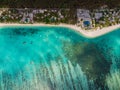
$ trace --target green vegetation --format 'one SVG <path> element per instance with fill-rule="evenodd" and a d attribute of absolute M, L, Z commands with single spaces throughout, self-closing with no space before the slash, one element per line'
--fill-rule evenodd
<path fill-rule="evenodd" d="M 32 22 L 36 23 L 48 23 L 46 24 L 51 23 L 49 24 L 53 23 L 55 24 L 64 23 L 71 24 L 75 24 L 77 20 L 76 15 L 76 9 L 36 9 L 32 8 L 34 9 L 28 9 L 30 8 L 26 9 L 13 8 L 7 9 L 9 8 L 1 8 L 0 11 L 1 13 L 0 18 L 0 22 L 4 23 L 5 22 L 9 23 L 10 22 L 15 23 L 13 22 L 22 23 L 34 23 Z M 30 14 L 32 14 L 32 18 L 31 18 L 33 22 L 29 21 L 31 20 L 27 20 L 30 18 Z"/>
<path fill-rule="evenodd" d="M 21 20 L 22 16 L 20 15 L 19 14 L 16 9 L 8 9 L 10 10 L 5 9 L 5 10 L 0 16 L 0 22 L 7 22 L 7 23 L 11 22 L 16 23 L 14 22 L 19 22 Z M 0 9 L 1 12 L 3 9 Z"/>

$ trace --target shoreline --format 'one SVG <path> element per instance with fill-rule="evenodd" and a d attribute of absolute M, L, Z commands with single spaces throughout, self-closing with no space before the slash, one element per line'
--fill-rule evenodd
<path fill-rule="evenodd" d="M 84 36 L 89 38 L 93 38 L 98 37 L 113 31 L 119 28 L 120 28 L 120 24 L 107 27 L 101 28 L 103 29 L 95 30 L 82 30 L 81 27 L 75 26 L 77 25 L 63 24 L 55 24 L 57 25 L 53 24 L 47 24 L 41 23 L 27 24 L 11 23 L 0 23 L 0 27 L 9 26 L 51 26 L 58 27 L 56 26 L 63 27 L 64 27 L 72 29 L 76 31 Z"/>

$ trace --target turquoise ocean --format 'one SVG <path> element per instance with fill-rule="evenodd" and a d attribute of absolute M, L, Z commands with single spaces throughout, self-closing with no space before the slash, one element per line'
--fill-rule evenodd
<path fill-rule="evenodd" d="M 111 32 L 101 36 L 94 38 L 88 38 L 77 32 L 76 31 L 69 28 L 62 27 L 58 27 L 34 26 L 15 26 L 11 27 L 7 26 L 9 27 L 0 27 L 0 90 L 120 90 L 120 29 L 117 29 Z"/>

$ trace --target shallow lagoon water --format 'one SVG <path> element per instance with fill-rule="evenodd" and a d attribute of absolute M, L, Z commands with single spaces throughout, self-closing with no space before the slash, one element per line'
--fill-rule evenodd
<path fill-rule="evenodd" d="M 0 30 L 0 90 L 119 90 L 120 88 L 120 70 L 119 72 L 120 66 L 120 31 L 119 29 L 105 35 L 96 38 L 90 39 L 92 38 L 87 38 L 72 30 L 68 28 L 58 27 L 46 27 L 30 26 L 22 27 L 16 26 L 18 27 L 1 27 Z"/>

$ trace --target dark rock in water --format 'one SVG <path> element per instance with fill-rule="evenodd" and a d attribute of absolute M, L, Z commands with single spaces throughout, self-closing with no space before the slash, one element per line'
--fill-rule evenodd
<path fill-rule="evenodd" d="M 12 30 L 11 29 L 11 34 L 16 35 L 23 35 L 24 36 L 34 34 L 38 32 L 39 30 L 38 29 L 34 29 L 33 27 L 33 29 L 29 28 L 16 28 Z M 10 34 L 9 32 L 8 34 Z"/>
<path fill-rule="evenodd" d="M 104 79 L 105 81 L 105 77 L 109 72 L 111 63 L 106 60 L 105 60 L 104 56 L 100 54 L 99 50 L 97 49 L 95 44 L 93 43 L 89 43 L 81 42 L 83 43 L 71 44 L 72 45 L 65 44 L 63 50 L 64 48 L 64 50 L 66 54 L 66 56 L 73 64 L 78 63 L 79 63 L 79 64 L 84 72 L 85 72 L 88 78 L 95 81 L 97 83 L 94 83 L 100 87 L 104 87 L 105 86 Z"/>
<path fill-rule="evenodd" d="M 18 27 L 17 29 L 15 28 L 3 28 L 3 30 L 0 30 L 0 90 L 45 90 L 43 89 L 50 90 L 114 90 L 119 90 L 120 86 L 120 70 L 119 72 L 120 64 L 120 31 L 111 34 L 106 36 L 101 36 L 102 38 L 93 39 L 89 39 L 82 36 L 66 28 L 54 27 L 56 28 L 48 27 L 41 27 L 39 30 L 38 27 L 30 29 L 29 28 L 29 27 L 23 29 Z M 10 36 L 12 36 L 11 40 Z M 40 29 L 40 32 L 36 32 L 39 31 Z"/>
<path fill-rule="evenodd" d="M 23 44 L 26 44 L 26 41 L 24 41 Z"/>
<path fill-rule="evenodd" d="M 30 43 L 31 44 L 33 44 L 32 40 Z"/>

